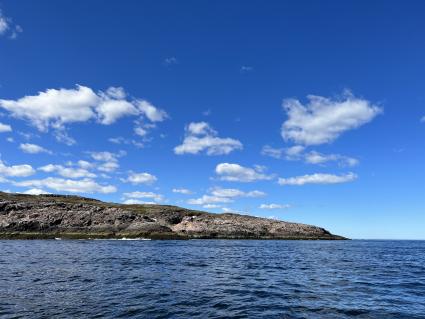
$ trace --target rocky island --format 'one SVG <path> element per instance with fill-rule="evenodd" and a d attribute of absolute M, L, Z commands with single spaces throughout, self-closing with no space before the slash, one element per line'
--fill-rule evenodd
<path fill-rule="evenodd" d="M 213 238 L 222 239 L 282 239 L 337 240 L 346 238 L 334 235 L 324 229 L 319 227 L 231 213 L 217 214 L 166 205 L 127 205 L 111 203 L 107 203 L 93 199 L 76 196 L 11 194 L 0 192 L 0 239 L 42 239 L 65 238 L 69 239 L 102 238 L 138 238 L 161 239 L 191 239 L 200 238 L 209 239 Z"/>

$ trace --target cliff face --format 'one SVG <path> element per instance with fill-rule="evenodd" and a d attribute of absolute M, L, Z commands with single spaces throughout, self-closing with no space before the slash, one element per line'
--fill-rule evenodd
<path fill-rule="evenodd" d="M 215 238 L 266 239 L 345 239 L 342 237 L 333 235 L 323 228 L 301 224 L 235 214 L 215 214 L 185 209 L 180 207 L 163 205 L 125 205 L 106 203 L 91 199 L 74 196 L 42 195 L 36 196 L 28 195 L 8 194 L 0 192 L 0 238 L 53 238 L 57 237 L 66 238 L 133 238 L 137 237 L 165 239 Z"/>

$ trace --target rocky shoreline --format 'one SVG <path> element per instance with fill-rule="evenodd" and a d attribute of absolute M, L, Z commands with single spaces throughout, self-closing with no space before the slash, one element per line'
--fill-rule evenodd
<path fill-rule="evenodd" d="M 230 213 L 216 214 L 165 205 L 127 205 L 101 202 L 97 200 L 76 196 L 48 195 L 29 195 L 4 193 L 0 192 L 0 239 L 110 239 L 133 238 L 162 239 L 257 239 L 316 240 L 342 240 L 347 238 L 333 234 L 322 228 L 305 224 L 293 223 Z"/>

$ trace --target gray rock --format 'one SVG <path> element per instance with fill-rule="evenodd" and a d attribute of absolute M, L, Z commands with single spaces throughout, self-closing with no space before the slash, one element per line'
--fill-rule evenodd
<path fill-rule="evenodd" d="M 56 237 L 73 238 L 106 238 L 139 237 L 165 239 L 170 238 L 183 239 L 198 238 L 253 239 L 346 239 L 319 227 L 231 213 L 221 214 L 216 214 L 186 209 L 174 206 L 162 205 L 125 205 L 110 203 L 105 203 L 97 200 L 76 196 L 7 194 L 0 192 L 0 238 L 52 238 Z"/>

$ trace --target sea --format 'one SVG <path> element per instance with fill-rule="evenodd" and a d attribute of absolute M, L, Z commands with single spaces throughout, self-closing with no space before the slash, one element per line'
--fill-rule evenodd
<path fill-rule="evenodd" d="M 425 318 L 425 241 L 355 240 L 341 241 L 207 240 L 156 241 L 140 240 L 0 240 L 0 318 L 295 318 Z"/>

